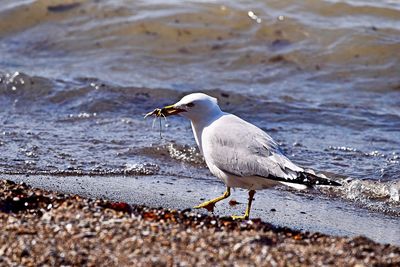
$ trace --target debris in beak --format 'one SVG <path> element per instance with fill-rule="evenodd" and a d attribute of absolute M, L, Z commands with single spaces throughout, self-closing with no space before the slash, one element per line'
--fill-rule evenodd
<path fill-rule="evenodd" d="M 158 108 L 157 108 L 150 112 L 146 114 L 144 118 L 146 118 L 149 116 L 155 115 L 157 117 L 165 117 L 178 114 L 187 110 L 176 108 L 172 105 L 169 106 L 163 107 L 162 109 Z"/>
<path fill-rule="evenodd" d="M 144 118 L 146 118 L 150 116 L 155 116 L 153 123 L 153 127 L 154 127 L 154 123 L 156 119 L 156 118 L 160 118 L 159 123 L 160 121 L 160 138 L 162 138 L 162 130 L 161 117 L 163 117 L 166 119 L 167 116 L 174 115 L 178 114 L 178 113 L 186 111 L 187 110 L 176 108 L 172 105 L 171 105 L 160 109 L 161 108 L 157 108 L 150 112 L 146 114 L 145 114 Z"/>
<path fill-rule="evenodd" d="M 153 111 L 149 112 L 146 114 L 145 114 L 144 118 L 146 118 L 150 116 L 155 115 L 157 117 L 163 116 L 161 114 L 161 109 L 159 108 L 154 109 Z"/>

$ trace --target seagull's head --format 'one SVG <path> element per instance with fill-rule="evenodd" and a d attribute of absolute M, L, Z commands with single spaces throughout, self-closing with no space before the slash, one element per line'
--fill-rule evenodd
<path fill-rule="evenodd" d="M 217 99 L 206 94 L 202 93 L 193 93 L 183 97 L 181 100 L 174 104 L 163 108 L 161 110 L 162 115 L 167 116 L 179 114 L 180 115 L 187 118 L 193 122 L 195 122 L 207 118 L 212 117 L 217 114 L 222 113 L 218 105 Z"/>

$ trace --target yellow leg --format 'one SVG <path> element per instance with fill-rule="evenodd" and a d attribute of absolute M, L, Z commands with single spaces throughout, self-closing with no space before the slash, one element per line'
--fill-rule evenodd
<path fill-rule="evenodd" d="M 244 219 L 246 220 L 248 219 L 250 214 L 251 206 L 253 199 L 253 198 L 255 194 L 255 190 L 250 190 L 248 194 L 249 194 L 249 197 L 247 207 L 244 215 L 238 216 L 232 216 L 232 219 L 236 220 L 240 220 Z"/>
<path fill-rule="evenodd" d="M 213 212 L 215 205 L 218 202 L 229 197 L 230 195 L 230 187 L 227 187 L 226 190 L 222 196 L 216 198 L 205 202 L 200 204 L 199 205 L 194 207 L 195 209 L 204 208 L 211 212 Z"/>

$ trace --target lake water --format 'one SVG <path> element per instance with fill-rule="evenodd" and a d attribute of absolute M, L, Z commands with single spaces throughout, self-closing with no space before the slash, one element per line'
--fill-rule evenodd
<path fill-rule="evenodd" d="M 223 110 L 234 113 L 264 129 L 280 144 L 287 155 L 300 165 L 326 172 L 345 183 L 341 189 L 304 193 L 304 198 L 318 196 L 349 204 L 366 216 L 370 213 L 391 217 L 395 230 L 400 215 L 400 3 L 396 1 L 187 1 L 113 1 L 1 0 L 0 12 L 0 170 L 2 174 L 22 174 L 60 176 L 112 176 L 193 177 L 193 184 L 199 179 L 206 181 L 200 190 L 207 190 L 207 181 L 214 186 L 215 179 L 208 171 L 196 147 L 189 122 L 177 117 L 162 121 L 162 139 L 159 130 L 159 121 L 152 128 L 152 119 L 144 120 L 142 115 L 154 108 L 174 103 L 187 93 L 201 91 L 217 97 Z"/>

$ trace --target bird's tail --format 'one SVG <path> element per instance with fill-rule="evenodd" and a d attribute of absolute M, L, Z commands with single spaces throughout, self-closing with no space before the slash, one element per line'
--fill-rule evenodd
<path fill-rule="evenodd" d="M 300 179 L 302 179 L 306 181 L 307 182 L 303 184 L 306 184 L 308 186 L 321 186 L 319 185 L 328 186 L 342 186 L 342 184 L 327 177 L 323 174 L 319 173 L 320 174 L 316 174 L 313 170 L 305 170 L 304 172 L 298 173 Z"/>
<path fill-rule="evenodd" d="M 281 183 L 287 186 L 289 186 L 299 190 L 301 190 L 312 187 L 317 186 L 341 186 L 342 184 L 326 177 L 324 174 L 317 174 L 312 170 L 303 170 L 305 171 L 296 172 L 297 177 L 294 179 L 283 181 L 278 181 Z"/>

